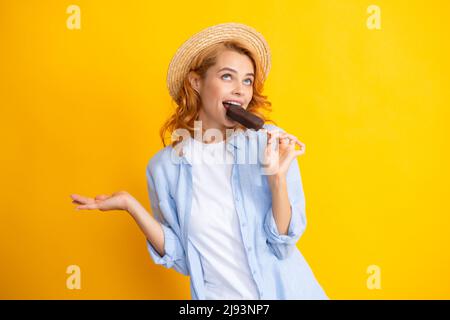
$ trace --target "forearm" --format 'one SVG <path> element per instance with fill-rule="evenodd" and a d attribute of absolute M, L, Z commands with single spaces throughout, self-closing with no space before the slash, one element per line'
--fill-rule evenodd
<path fill-rule="evenodd" d="M 147 211 L 140 203 L 133 198 L 128 201 L 128 211 L 152 245 L 161 256 L 165 256 L 164 247 L 164 232 L 159 222 L 150 214 Z"/>
<path fill-rule="evenodd" d="M 279 233 L 287 236 L 292 213 L 288 195 L 286 177 L 282 176 L 272 175 L 273 176 L 268 176 L 269 180 L 269 184 L 271 189 L 272 195 L 272 210 L 274 217 Z"/>

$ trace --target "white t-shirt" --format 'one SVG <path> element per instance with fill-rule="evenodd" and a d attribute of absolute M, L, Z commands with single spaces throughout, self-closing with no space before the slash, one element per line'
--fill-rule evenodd
<path fill-rule="evenodd" d="M 189 238 L 200 254 L 201 262 L 204 272 L 206 299 L 259 299 L 258 291 L 250 271 L 239 227 L 239 218 L 235 208 L 231 184 L 231 175 L 233 159 L 233 154 L 227 150 L 224 141 L 206 144 L 191 138 L 185 148 L 186 156 L 192 162 L 193 185 L 193 193 L 192 206 L 189 227 Z"/>

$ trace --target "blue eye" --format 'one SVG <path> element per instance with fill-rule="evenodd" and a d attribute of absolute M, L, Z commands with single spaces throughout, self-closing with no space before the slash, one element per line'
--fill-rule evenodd
<path fill-rule="evenodd" d="M 254 82 L 250 79 L 245 79 L 251 82 L 247 83 L 250 85 Z M 226 76 L 231 76 L 231 74 L 226 74 L 222 75 L 222 78 Z"/>

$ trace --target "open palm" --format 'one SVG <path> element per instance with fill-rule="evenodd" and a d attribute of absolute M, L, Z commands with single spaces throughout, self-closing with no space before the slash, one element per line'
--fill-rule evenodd
<path fill-rule="evenodd" d="M 130 196 L 128 192 L 124 191 L 114 192 L 112 195 L 98 195 L 94 198 L 90 198 L 76 194 L 72 194 L 70 195 L 73 200 L 72 203 L 80 206 L 75 207 L 78 210 L 95 210 L 95 209 L 103 211 L 114 210 L 127 210 L 128 200 Z"/>

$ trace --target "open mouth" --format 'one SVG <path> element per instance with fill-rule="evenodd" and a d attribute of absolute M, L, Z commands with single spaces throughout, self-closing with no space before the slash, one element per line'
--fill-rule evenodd
<path fill-rule="evenodd" d="M 226 108 L 224 109 L 228 109 L 230 107 L 242 107 L 242 105 L 238 103 L 233 102 L 229 102 L 225 101 L 224 100 L 223 105 Z"/>

